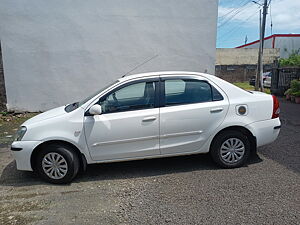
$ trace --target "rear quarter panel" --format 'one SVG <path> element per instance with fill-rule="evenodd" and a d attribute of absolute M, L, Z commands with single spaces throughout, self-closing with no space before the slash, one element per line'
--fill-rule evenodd
<path fill-rule="evenodd" d="M 220 87 L 227 96 L 229 101 L 229 107 L 227 115 L 223 123 L 234 123 L 247 124 L 252 123 L 257 121 L 261 121 L 271 119 L 272 115 L 273 107 L 273 100 L 271 95 L 260 92 L 252 91 L 253 92 L 246 91 L 217 77 L 213 76 L 208 76 L 214 83 Z M 246 105 L 247 109 L 246 115 L 241 116 L 236 113 L 237 107 L 240 105 Z"/>
<path fill-rule="evenodd" d="M 259 92 L 249 92 L 239 88 L 221 79 L 211 75 L 210 79 L 219 87 L 226 93 L 229 103 L 229 105 L 226 117 L 223 122 L 208 139 L 204 146 L 201 148 L 201 152 L 208 152 L 212 141 L 216 134 L 222 130 L 229 127 L 234 126 L 240 126 L 244 127 L 248 129 L 247 125 L 262 121 L 270 121 L 272 116 L 273 106 L 273 100 L 271 95 Z M 247 108 L 247 113 L 244 115 L 238 115 L 237 108 L 241 105 L 245 105 Z M 253 128 L 248 130 L 255 136 L 260 133 L 255 129 L 261 129 L 258 127 Z"/>

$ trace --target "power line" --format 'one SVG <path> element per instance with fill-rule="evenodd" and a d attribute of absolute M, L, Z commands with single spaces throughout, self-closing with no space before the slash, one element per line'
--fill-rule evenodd
<path fill-rule="evenodd" d="M 270 2 L 266 5 L 269 7 L 271 2 L 271 0 L 268 1 Z"/>
<path fill-rule="evenodd" d="M 232 10 L 225 14 L 220 17 L 218 17 L 219 20 L 223 20 L 221 19 L 226 17 L 226 16 L 239 9 L 239 7 L 235 8 L 232 9 Z M 247 0 L 245 1 L 243 0 L 239 2 L 242 4 L 243 4 L 249 0 Z"/>
<path fill-rule="evenodd" d="M 252 14 L 250 16 L 243 20 L 237 25 L 225 33 L 226 34 L 221 35 L 219 31 L 217 40 L 219 43 L 222 39 L 223 41 L 221 42 L 228 42 L 229 38 L 232 38 L 234 33 L 240 29 L 240 27 L 249 21 L 249 19 L 256 15 L 259 11 L 259 8 L 262 8 L 260 7 L 258 7 L 258 10 L 257 10 Z M 236 15 L 237 11 L 239 13 L 249 7 L 246 7 L 243 9 L 238 8 L 235 13 Z M 259 2 L 258 0 L 258 5 L 260 5 L 259 3 L 265 0 L 260 0 Z M 244 7 L 245 6 L 245 2 L 241 2 L 239 3 L 244 3 Z M 251 1 L 250 1 L 246 3 L 246 6 L 249 2 L 253 2 Z M 269 4 L 271 1 L 272 0 L 269 0 Z M 251 6 L 250 4 L 249 6 Z"/>
<path fill-rule="evenodd" d="M 244 7 L 251 2 L 255 2 L 254 1 L 248 0 L 243 0 L 238 3 L 235 2 L 235 7 L 231 10 L 225 14 L 221 16 L 218 17 L 218 23 L 222 23 L 220 22 L 227 23 L 225 22 L 227 21 L 223 22 L 225 20 L 229 20 L 241 12 L 249 7 Z M 263 5 L 259 3 L 259 1 L 255 3 L 261 5 Z M 222 26 L 222 24 L 218 25 L 221 26 Z M 259 0 L 262 1 L 264 0 Z M 250 6 L 251 8 L 251 5 L 249 5 Z M 231 14 L 233 15 L 230 15 Z"/>
<path fill-rule="evenodd" d="M 236 8 L 234 14 L 230 15 L 226 20 L 219 25 L 218 24 L 218 28 L 220 28 L 227 24 L 229 22 L 236 16 L 247 8 L 248 7 L 244 7 L 252 1 L 248 1 L 248 0 L 239 8 Z"/>
<path fill-rule="evenodd" d="M 252 14 L 251 15 L 241 22 L 236 26 L 224 34 L 224 35 L 218 37 L 220 38 L 216 39 L 219 41 L 223 39 L 223 38 L 227 38 L 224 40 L 227 40 L 230 34 L 234 33 L 236 31 L 243 25 L 247 22 L 248 22 L 248 20 L 258 13 L 259 10 L 256 10 L 258 11 L 254 11 L 256 12 Z"/>

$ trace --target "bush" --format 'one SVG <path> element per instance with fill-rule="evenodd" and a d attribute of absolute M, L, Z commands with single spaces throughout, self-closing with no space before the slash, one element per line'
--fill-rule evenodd
<path fill-rule="evenodd" d="M 291 86 L 290 84 L 292 91 L 300 91 L 300 81 L 298 80 L 292 80 L 291 82 Z"/>
<path fill-rule="evenodd" d="M 297 53 L 293 53 L 288 57 L 290 58 L 285 59 L 283 58 L 279 59 L 279 63 L 280 67 L 286 67 L 290 66 L 295 67 L 300 67 L 300 55 Z"/>
<path fill-rule="evenodd" d="M 290 95 L 300 97 L 300 81 L 298 80 L 292 80 L 291 83 L 291 88 L 287 90 Z"/>
<path fill-rule="evenodd" d="M 291 88 L 287 89 L 284 93 L 284 95 L 291 95 L 292 93 L 292 89 Z"/>
<path fill-rule="evenodd" d="M 298 97 L 300 97 L 300 91 L 296 91 L 298 92 L 294 92 L 293 95 L 293 96 Z"/>

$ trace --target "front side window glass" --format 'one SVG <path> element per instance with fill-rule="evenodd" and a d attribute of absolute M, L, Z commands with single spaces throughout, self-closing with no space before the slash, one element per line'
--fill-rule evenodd
<path fill-rule="evenodd" d="M 139 83 L 131 84 L 116 91 L 112 93 L 100 100 L 100 104 L 102 108 L 102 112 L 105 113 L 121 112 L 135 110 L 154 108 L 155 94 L 155 82 L 141 82 Z"/>
<path fill-rule="evenodd" d="M 79 102 L 78 106 L 80 107 L 81 106 L 87 102 L 98 94 L 100 93 L 111 86 L 112 86 L 120 81 L 114 81 L 114 82 L 110 84 L 103 87 L 103 88 L 92 94 L 83 100 Z"/>

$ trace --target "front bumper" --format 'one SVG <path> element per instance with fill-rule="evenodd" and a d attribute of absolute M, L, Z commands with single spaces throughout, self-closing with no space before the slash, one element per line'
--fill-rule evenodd
<path fill-rule="evenodd" d="M 32 170 L 30 159 L 31 159 L 31 155 L 33 151 L 41 142 L 42 141 L 16 141 L 12 143 L 11 148 L 12 152 L 11 150 L 13 156 L 16 161 L 18 171 L 19 170 L 32 171 L 33 169 Z"/>
<path fill-rule="evenodd" d="M 257 142 L 257 147 L 261 146 L 274 142 L 280 133 L 281 123 L 279 118 L 275 118 L 277 119 L 273 119 L 261 121 L 253 123 L 250 124 L 245 127 L 248 128 L 256 138 Z"/>

